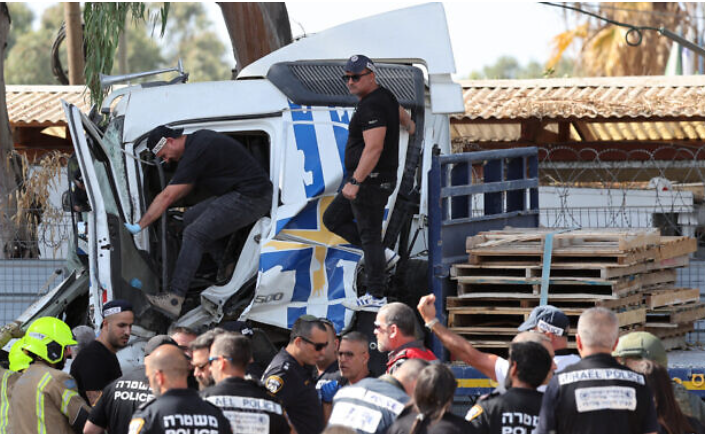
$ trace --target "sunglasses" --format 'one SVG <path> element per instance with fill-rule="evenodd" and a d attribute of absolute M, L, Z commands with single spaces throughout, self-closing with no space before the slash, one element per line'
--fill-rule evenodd
<path fill-rule="evenodd" d="M 361 78 L 362 77 L 370 74 L 373 72 L 370 72 L 372 71 L 360 74 L 344 75 L 342 75 L 342 79 L 346 84 L 351 78 L 353 82 L 358 83 Z"/>
<path fill-rule="evenodd" d="M 209 364 L 216 360 L 223 359 L 232 362 L 232 358 L 228 357 L 225 357 L 221 355 L 219 356 L 215 356 L 209 357 L 208 362 Z"/>
<path fill-rule="evenodd" d="M 312 345 L 316 351 L 322 351 L 329 344 L 327 343 L 329 342 L 319 343 L 314 342 L 307 338 L 302 336 L 298 336 L 307 343 Z"/>

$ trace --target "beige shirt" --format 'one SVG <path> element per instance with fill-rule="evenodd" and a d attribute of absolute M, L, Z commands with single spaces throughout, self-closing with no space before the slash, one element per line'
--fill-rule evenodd
<path fill-rule="evenodd" d="M 15 433 L 38 434 L 74 434 L 71 424 L 75 422 L 80 410 L 91 411 L 84 401 L 78 394 L 75 380 L 69 374 L 52 368 L 41 362 L 34 362 L 18 379 L 11 391 L 9 411 L 11 415 L 9 432 Z"/>
<path fill-rule="evenodd" d="M 9 433 L 9 401 L 10 391 L 21 374 L 0 367 L 0 434 L 5 434 Z"/>

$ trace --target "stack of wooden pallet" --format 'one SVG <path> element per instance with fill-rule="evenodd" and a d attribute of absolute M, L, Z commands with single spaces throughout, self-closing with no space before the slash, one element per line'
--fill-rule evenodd
<path fill-rule="evenodd" d="M 575 348 L 574 336 L 579 315 L 590 306 L 602 306 L 613 310 L 618 315 L 622 332 L 633 330 L 647 330 L 663 338 L 668 348 L 684 346 L 687 332 L 692 331 L 694 321 L 705 317 L 705 304 L 699 302 L 699 289 L 676 288 L 677 268 L 688 266 L 689 254 L 696 250 L 696 242 L 693 238 L 660 236 L 658 230 L 584 229 L 557 232 L 549 229 L 506 229 L 501 231 L 483 232 L 466 240 L 470 263 L 454 265 L 450 274 L 458 284 L 458 296 L 448 298 L 449 326 L 479 348 L 505 348 L 517 331 L 517 327 L 540 302 L 542 284 L 546 288 L 548 303 L 561 308 L 571 320 L 569 346 Z M 549 254 L 543 250 L 547 245 L 552 247 Z"/>

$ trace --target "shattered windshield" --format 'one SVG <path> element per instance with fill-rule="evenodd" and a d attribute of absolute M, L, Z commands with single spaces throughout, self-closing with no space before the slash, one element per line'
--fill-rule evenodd
<path fill-rule="evenodd" d="M 123 204 L 123 209 L 125 216 L 130 216 L 130 210 L 124 207 L 131 203 L 128 192 L 128 185 L 126 176 L 125 163 L 123 156 L 122 145 L 121 141 L 123 132 L 124 121 L 124 117 L 119 117 L 111 120 L 104 134 L 103 139 L 104 148 L 111 165 L 115 184 L 119 198 L 118 202 Z"/>

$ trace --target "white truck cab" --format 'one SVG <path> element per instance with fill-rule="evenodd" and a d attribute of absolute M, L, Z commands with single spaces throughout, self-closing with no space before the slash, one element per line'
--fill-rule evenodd
<path fill-rule="evenodd" d="M 208 196 L 208 192 L 196 190 L 173 206 L 154 224 L 134 237 L 124 227 L 125 222 L 136 223 L 173 174 L 175 167 L 158 163 L 146 148 L 147 133 L 160 124 L 183 129 L 185 135 L 200 129 L 215 130 L 239 140 L 270 175 L 274 188 L 270 214 L 229 238 L 225 263 L 218 267 L 205 258 L 192 284 L 177 324 L 187 326 L 212 326 L 228 320 L 248 320 L 287 330 L 300 315 L 306 313 L 329 318 L 340 331 L 348 326 L 353 314 L 340 303 L 357 296 L 356 278 L 361 251 L 330 232 L 322 223 L 322 214 L 340 187 L 344 176 L 343 158 L 349 121 L 356 103 L 341 79 L 346 58 L 354 54 L 366 54 L 378 64 L 378 82 L 391 90 L 417 123 L 417 134 L 400 133 L 398 186 L 390 197 L 385 216 L 385 245 L 399 250 L 407 267 L 424 261 L 406 261 L 415 251 L 411 227 L 423 229 L 427 192 L 426 179 L 432 146 L 449 152 L 449 114 L 464 111 L 461 88 L 450 79 L 455 68 L 443 6 L 439 3 L 417 6 L 348 23 L 294 42 L 244 68 L 235 81 L 189 83 L 148 83 L 121 88 L 107 98 L 101 112 L 108 114 L 108 123 L 100 127 L 72 105 L 63 103 L 91 210 L 73 218 L 85 222 L 84 246 L 72 276 L 27 310 L 18 320 L 27 325 L 34 317 L 65 311 L 68 317 L 100 325 L 102 304 L 114 298 L 130 299 L 135 307 L 135 334 L 146 338 L 165 329 L 172 322 L 152 309 L 144 295 L 166 290 L 180 245 L 183 212 Z"/>

